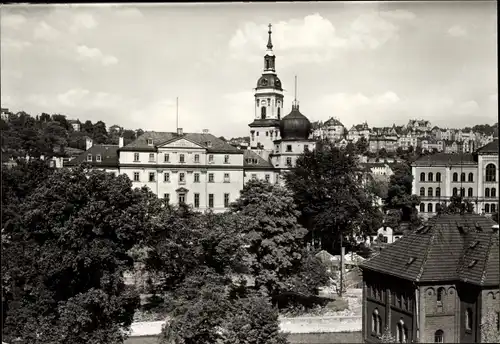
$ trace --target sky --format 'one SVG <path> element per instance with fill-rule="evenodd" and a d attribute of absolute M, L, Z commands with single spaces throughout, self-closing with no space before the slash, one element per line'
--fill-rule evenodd
<path fill-rule="evenodd" d="M 366 121 L 371 126 L 405 125 L 411 118 L 431 120 L 432 125 L 457 128 L 497 122 L 498 96 L 497 63 L 497 1 L 474 2 L 313 3 L 251 3 L 120 5 L 1 5 L 1 105 L 15 112 L 23 110 L 31 114 L 60 113 L 72 119 L 103 121 L 109 126 L 117 124 L 128 129 L 176 131 L 176 100 L 178 96 L 179 126 L 186 132 L 201 132 L 204 128 L 218 136 L 233 137 L 249 134 L 248 124 L 254 119 L 254 89 L 262 71 L 267 39 L 268 24 L 272 23 L 276 69 L 285 90 L 285 113 L 290 112 L 294 91 L 294 76 L 298 78 L 297 92 L 301 112 L 313 121 L 336 117 L 347 127 Z"/>

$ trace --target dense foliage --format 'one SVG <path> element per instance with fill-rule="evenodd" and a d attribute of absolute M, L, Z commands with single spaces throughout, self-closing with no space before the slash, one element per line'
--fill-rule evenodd
<path fill-rule="evenodd" d="M 139 300 L 135 292 L 124 287 L 123 272 L 131 268 L 133 263 L 129 250 L 144 239 L 152 216 L 158 211 L 157 198 L 146 190 L 140 189 L 131 190 L 131 181 L 125 176 L 116 176 L 104 172 L 88 171 L 82 167 L 72 170 L 59 170 L 49 174 L 36 185 L 29 184 L 23 172 L 33 176 L 38 165 L 29 165 L 2 170 L 2 179 L 8 186 L 7 198 L 17 202 L 17 214 L 10 209 L 2 225 L 2 283 L 4 313 L 3 334 L 9 340 L 20 336 L 27 342 L 62 343 L 121 343 L 123 339 L 122 329 L 130 325 Z"/>

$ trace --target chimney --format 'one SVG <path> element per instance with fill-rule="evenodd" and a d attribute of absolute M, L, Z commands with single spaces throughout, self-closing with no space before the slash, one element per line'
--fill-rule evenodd
<path fill-rule="evenodd" d="M 181 128 L 177 128 L 177 134 L 178 136 L 182 136 L 183 134 L 183 129 Z"/>
<path fill-rule="evenodd" d="M 202 133 L 204 134 L 208 134 L 209 132 L 209 130 L 207 129 L 203 129 Z"/>
<path fill-rule="evenodd" d="M 119 148 L 122 148 L 124 145 L 124 139 L 123 137 L 119 137 Z"/>
<path fill-rule="evenodd" d="M 495 233 L 499 231 L 499 225 L 497 224 L 495 225 L 493 225 L 492 228 L 493 232 Z"/>
<path fill-rule="evenodd" d="M 86 137 L 86 150 L 89 150 L 93 145 L 93 141 L 90 137 Z"/>

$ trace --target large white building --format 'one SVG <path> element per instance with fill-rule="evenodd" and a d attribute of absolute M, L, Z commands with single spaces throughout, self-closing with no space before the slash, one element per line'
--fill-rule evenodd
<path fill-rule="evenodd" d="M 281 82 L 276 73 L 276 62 L 271 37 L 271 26 L 269 26 L 269 36 L 266 53 L 264 57 L 264 69 L 255 89 L 255 117 L 250 126 L 250 150 L 236 148 L 206 131 L 202 133 L 185 133 L 180 127 L 174 132 L 146 132 L 134 141 L 125 146 L 121 137 L 119 145 L 94 145 L 87 141 L 87 151 L 67 165 L 72 166 L 83 162 L 87 162 L 100 169 L 119 174 L 126 174 L 132 181 L 134 187 L 146 186 L 160 198 L 167 199 L 171 204 L 185 203 L 191 205 L 196 209 L 218 212 L 226 210 L 231 202 L 235 201 L 244 185 L 249 179 L 260 179 L 279 184 L 283 172 L 293 167 L 298 156 L 306 150 L 315 148 L 315 141 L 310 139 L 311 131 L 311 123 L 299 110 L 299 103 L 295 100 L 292 105 L 292 110 L 288 115 L 283 117 L 283 105 L 284 97 Z"/>

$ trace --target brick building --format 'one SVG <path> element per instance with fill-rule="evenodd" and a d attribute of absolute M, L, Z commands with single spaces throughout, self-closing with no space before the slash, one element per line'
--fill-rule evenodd
<path fill-rule="evenodd" d="M 401 238 L 361 265 L 363 272 L 363 322 L 362 329 L 364 341 L 368 343 L 378 343 L 387 326 L 397 342 L 471 343 L 483 342 L 484 334 L 481 325 L 486 314 L 496 317 L 496 323 L 492 326 L 498 326 L 499 313 L 499 245 L 498 226 L 489 218 L 476 214 L 440 214 L 429 220 L 425 225 Z"/>

